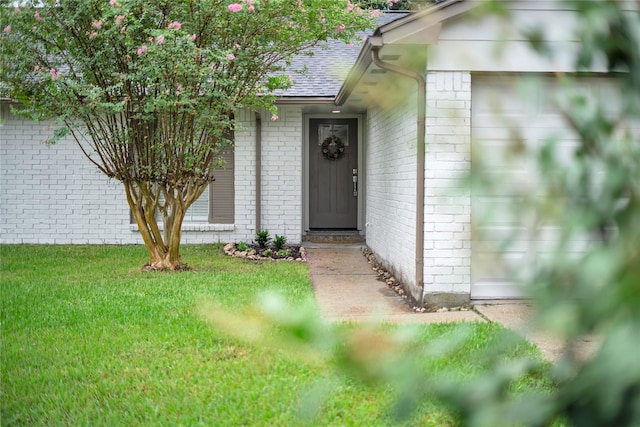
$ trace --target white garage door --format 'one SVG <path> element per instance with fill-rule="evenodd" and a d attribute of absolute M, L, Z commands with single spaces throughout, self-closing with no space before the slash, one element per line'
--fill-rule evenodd
<path fill-rule="evenodd" d="M 540 77 L 534 78 L 475 76 L 472 81 L 472 123 L 473 165 L 474 171 L 480 168 L 478 158 L 482 158 L 483 170 L 503 185 L 490 189 L 472 189 L 472 279 L 471 296 L 475 299 L 517 298 L 525 296 L 524 291 L 509 278 L 534 256 L 532 246 L 537 246 L 536 256 L 540 256 L 540 247 L 544 248 L 544 239 L 553 239 L 554 227 L 536 228 L 539 232 L 534 236 L 526 214 L 512 215 L 506 206 L 517 202 L 521 194 L 535 194 L 537 172 L 533 156 L 520 156 L 524 152 L 533 154 L 546 138 L 553 135 L 558 137 L 560 153 L 568 159 L 577 144 L 576 136 L 565 129 L 562 118 L 555 106 L 555 96 L 559 91 L 559 86 L 553 79 Z M 607 93 L 611 91 L 611 82 L 604 78 L 586 78 L 579 81 L 579 85 L 598 99 L 606 99 Z M 518 237 L 501 255 L 500 244 L 505 237 L 517 233 Z M 536 239 L 537 245 L 530 245 L 532 239 Z M 519 145 L 514 147 L 514 141 L 519 141 Z"/>

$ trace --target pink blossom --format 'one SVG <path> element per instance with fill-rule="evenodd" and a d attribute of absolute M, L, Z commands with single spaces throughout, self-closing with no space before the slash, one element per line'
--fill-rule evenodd
<path fill-rule="evenodd" d="M 351 11 L 355 9 L 356 7 L 356 5 L 352 3 L 349 1 L 348 0 L 347 11 Z"/>
<path fill-rule="evenodd" d="M 99 21 L 96 21 L 92 22 L 91 26 L 96 29 L 101 29 L 102 25 L 103 24 Z"/>
<path fill-rule="evenodd" d="M 344 24 L 340 24 L 338 28 L 336 29 L 336 33 L 339 33 L 345 30 L 346 26 Z"/>
<path fill-rule="evenodd" d="M 36 11 L 34 14 L 34 19 L 35 17 L 36 21 L 42 21 L 42 18 L 38 12 Z"/>
<path fill-rule="evenodd" d="M 181 95 L 180 94 L 183 88 L 182 84 L 178 84 L 176 90 L 175 94 L 177 95 Z"/>
<path fill-rule="evenodd" d="M 232 53 L 230 53 L 226 55 L 226 58 L 231 61 L 235 59 L 237 57 Z"/>
<path fill-rule="evenodd" d="M 191 35 L 191 40 L 194 41 L 195 41 L 197 37 L 195 33 Z"/>
<path fill-rule="evenodd" d="M 57 80 L 60 76 L 60 73 L 53 68 L 51 68 L 49 72 L 50 72 L 52 80 L 53 81 Z"/>
<path fill-rule="evenodd" d="M 279 118 L 279 116 L 274 114 L 274 115 L 271 116 L 271 121 L 277 121 Z"/>
<path fill-rule="evenodd" d="M 11 32 L 11 27 L 10 25 L 6 25 L 8 26 L 4 27 L 3 32 L 8 34 L 9 33 Z"/>
<path fill-rule="evenodd" d="M 376 18 L 380 16 L 381 16 L 382 12 L 380 10 L 376 9 L 369 11 L 370 18 Z"/>
<path fill-rule="evenodd" d="M 162 45 L 163 44 L 165 39 L 164 35 L 160 35 L 157 39 L 157 43 L 158 45 Z"/>
<path fill-rule="evenodd" d="M 120 26 L 125 18 L 125 16 L 121 15 L 117 15 L 115 19 L 115 22 L 117 26 Z"/>
<path fill-rule="evenodd" d="M 242 10 L 243 8 L 244 7 L 240 4 L 236 3 L 233 3 L 228 6 L 228 10 L 232 12 L 238 12 Z"/>
<path fill-rule="evenodd" d="M 140 55 L 141 55 L 147 51 L 148 47 L 145 45 L 143 45 L 137 50 L 137 54 Z"/>
<path fill-rule="evenodd" d="M 182 24 L 177 21 L 174 21 L 168 25 L 168 29 L 171 29 L 180 30 Z"/>
<path fill-rule="evenodd" d="M 89 39 L 93 39 L 93 38 L 97 37 L 98 33 L 96 32 L 92 32 L 91 34 L 90 32 Z"/>
<path fill-rule="evenodd" d="M 241 47 L 241 45 L 237 43 L 236 42 L 235 47 L 236 49 L 240 49 Z"/>
<path fill-rule="evenodd" d="M 113 7 L 120 6 L 120 5 L 117 0 L 110 0 L 109 3 L 110 6 Z"/>
<path fill-rule="evenodd" d="M 254 11 L 255 9 L 256 8 L 252 5 L 249 5 L 248 10 L 250 11 Z"/>
<path fill-rule="evenodd" d="M 35 65 L 34 68 L 34 72 L 38 72 L 40 70 L 40 66 L 39 65 Z"/>

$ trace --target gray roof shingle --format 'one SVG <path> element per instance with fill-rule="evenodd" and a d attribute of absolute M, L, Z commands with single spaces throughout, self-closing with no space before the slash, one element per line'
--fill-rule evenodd
<path fill-rule="evenodd" d="M 278 96 L 286 98 L 293 97 L 335 97 L 342 85 L 349 71 L 356 61 L 360 52 L 361 44 L 348 45 L 341 41 L 330 40 L 317 47 L 312 48 L 313 56 L 301 54 L 292 58 L 289 68 L 293 85 L 290 89 L 275 92 Z M 378 27 L 389 23 L 405 16 L 410 12 L 386 12 L 378 18 L 376 23 Z M 363 36 L 373 34 L 373 30 L 362 34 Z"/>

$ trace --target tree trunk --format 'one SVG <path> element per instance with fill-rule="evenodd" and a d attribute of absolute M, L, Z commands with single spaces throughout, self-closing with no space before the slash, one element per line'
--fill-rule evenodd
<path fill-rule="evenodd" d="M 128 203 L 138 226 L 140 234 L 148 252 L 150 259 L 149 268 L 155 270 L 178 270 L 187 267 L 181 262 L 180 255 L 181 229 L 187 210 L 201 195 L 207 187 L 207 183 L 193 180 L 183 189 L 168 186 L 160 189 L 151 182 L 140 182 L 124 183 Z M 162 215 L 164 230 L 160 230 L 157 219 L 158 210 Z M 164 197 L 164 202 L 160 203 L 161 193 Z"/>
<path fill-rule="evenodd" d="M 156 209 L 158 204 L 159 193 L 150 191 L 150 186 L 144 183 L 124 183 L 127 200 L 150 258 L 149 268 L 155 270 L 178 270 L 184 267 L 180 259 L 180 251 L 181 227 L 187 209 L 181 209 L 181 203 L 176 203 L 176 208 L 170 209 L 168 217 L 165 221 L 165 232 L 162 233 L 157 223 Z"/>

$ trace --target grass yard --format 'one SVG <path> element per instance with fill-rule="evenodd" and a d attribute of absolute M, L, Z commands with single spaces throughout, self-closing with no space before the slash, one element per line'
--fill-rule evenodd
<path fill-rule="evenodd" d="M 290 304 L 300 304 L 313 298 L 306 265 L 298 263 L 256 263 L 224 256 L 220 245 L 183 246 L 183 259 L 195 270 L 181 273 L 151 273 L 140 270 L 147 257 L 143 246 L 0 246 L 1 282 L 0 416 L 2 425 L 89 425 L 93 426 L 178 425 L 254 426 L 325 425 L 391 425 L 389 403 L 393 392 L 386 386 L 368 386 L 336 374 L 330 364 L 289 357 L 273 348 L 266 349 L 220 333 L 196 313 L 201 301 L 213 301 L 231 312 L 239 312 L 255 301 L 256 296 L 268 289 L 280 292 Z M 473 324 L 473 338 L 457 356 L 433 365 L 428 369 L 451 369 L 461 376 L 477 374 L 483 367 L 473 351 L 488 347 L 502 328 L 491 324 Z M 455 416 L 437 402 L 425 401 L 411 424 L 426 426 L 457 425 Z M 313 420 L 301 418 L 300 407 L 321 379 L 328 385 L 329 394 Z M 435 339 L 458 327 L 452 324 L 424 326 L 423 340 Z M 533 378 L 523 382 L 521 387 L 550 387 L 544 378 Z M 537 350 L 523 341 L 515 353 L 537 355 Z"/>

